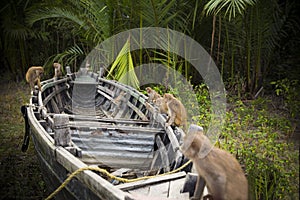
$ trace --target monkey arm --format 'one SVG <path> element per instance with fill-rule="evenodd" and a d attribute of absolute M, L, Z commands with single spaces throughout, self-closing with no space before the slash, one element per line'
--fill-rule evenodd
<path fill-rule="evenodd" d="M 166 127 L 170 126 L 171 125 L 175 122 L 176 114 L 175 112 L 170 109 L 169 108 L 168 117 L 168 121 L 167 119 Z"/>

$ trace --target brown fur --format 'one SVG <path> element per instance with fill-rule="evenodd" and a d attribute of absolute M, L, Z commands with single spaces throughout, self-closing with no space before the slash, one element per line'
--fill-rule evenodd
<path fill-rule="evenodd" d="M 54 78 L 56 78 L 56 79 L 61 77 L 62 75 L 61 64 L 57 63 L 53 63 L 54 71 L 55 73 Z"/>
<path fill-rule="evenodd" d="M 34 86 L 37 84 L 40 91 L 41 91 L 41 85 L 40 81 L 42 74 L 43 76 L 44 71 L 43 67 L 39 66 L 33 66 L 29 68 L 26 74 L 26 80 L 30 85 L 30 87 L 32 91 L 34 90 Z"/>
<path fill-rule="evenodd" d="M 148 102 L 151 103 L 155 103 L 158 98 L 161 98 L 161 95 L 160 95 L 154 90 L 150 87 L 147 87 L 146 90 L 148 94 Z"/>
<path fill-rule="evenodd" d="M 161 98 L 156 99 L 155 104 L 159 109 L 159 112 L 164 114 L 168 114 L 168 110 L 167 105 L 164 98 L 163 97 L 159 97 Z"/>
<path fill-rule="evenodd" d="M 181 101 L 176 98 L 171 94 L 166 93 L 163 97 L 167 108 L 168 117 L 169 117 L 167 121 L 166 126 L 169 126 L 173 124 L 179 127 L 179 126 L 183 126 L 184 127 L 184 131 L 186 131 L 187 127 L 187 115 L 186 110 L 184 106 L 181 102 Z"/>
<path fill-rule="evenodd" d="M 212 196 L 214 200 L 248 200 L 248 183 L 243 171 L 238 161 L 228 152 L 212 146 L 209 139 L 204 135 L 202 130 L 199 126 L 191 125 L 188 132 L 184 138 L 184 141 L 181 149 L 184 155 L 191 159 L 193 162 L 199 175 L 205 179 L 208 189 Z M 195 195 L 192 199 L 200 199 L 198 190 L 200 190 L 199 185 L 199 177 L 197 183 L 195 190 Z"/>
<path fill-rule="evenodd" d="M 113 99 L 115 100 L 113 100 L 116 105 L 120 105 L 122 100 L 123 100 L 126 94 L 126 92 L 125 91 L 121 91 L 119 95 L 118 96 Z"/>

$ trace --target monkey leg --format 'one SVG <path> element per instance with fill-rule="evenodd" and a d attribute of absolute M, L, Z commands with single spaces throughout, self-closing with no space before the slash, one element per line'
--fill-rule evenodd
<path fill-rule="evenodd" d="M 40 91 L 41 91 L 41 87 L 40 78 L 37 78 L 37 84 Z"/>
<path fill-rule="evenodd" d="M 203 193 L 204 188 L 206 183 L 204 179 L 200 176 L 198 174 L 197 182 L 195 187 L 195 191 L 193 196 L 192 199 L 195 200 L 200 200 Z"/>
<path fill-rule="evenodd" d="M 176 115 L 174 114 L 176 113 L 170 113 L 169 115 L 169 119 L 167 120 L 166 127 L 167 127 L 173 124 L 175 120 Z"/>
<path fill-rule="evenodd" d="M 31 90 L 34 91 L 34 87 L 35 87 L 34 81 L 30 81 L 29 85 L 30 85 Z"/>
<path fill-rule="evenodd" d="M 214 186 L 211 192 L 214 200 L 222 200 L 227 199 L 226 188 L 225 189 L 226 185 L 226 177 L 221 175 L 220 176 L 216 178 L 214 182 Z"/>

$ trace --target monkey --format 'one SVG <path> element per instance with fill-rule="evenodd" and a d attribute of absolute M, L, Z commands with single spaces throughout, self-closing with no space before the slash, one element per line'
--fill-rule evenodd
<path fill-rule="evenodd" d="M 120 105 L 121 103 L 124 99 L 126 95 L 126 92 L 125 91 L 121 91 L 118 96 L 113 99 L 113 101 L 116 105 Z"/>
<path fill-rule="evenodd" d="M 174 124 L 174 125 L 179 126 L 177 127 L 183 126 L 184 129 L 182 130 L 186 131 L 187 127 L 187 113 L 185 108 L 181 101 L 176 98 L 171 94 L 167 93 L 165 93 L 163 97 L 167 108 L 168 119 L 166 124 L 166 128 L 167 127 Z"/>
<path fill-rule="evenodd" d="M 146 90 L 148 94 L 149 98 L 148 97 L 148 102 L 153 102 L 154 104 L 156 100 L 162 96 L 159 94 L 154 90 L 150 87 L 147 87 Z"/>
<path fill-rule="evenodd" d="M 61 64 L 54 62 L 56 63 L 53 63 L 54 70 L 55 74 L 54 75 L 54 79 L 57 79 L 61 77 L 62 75 Z"/>
<path fill-rule="evenodd" d="M 199 175 L 197 181 L 194 195 L 192 199 L 200 199 L 202 194 L 202 188 L 198 186 L 200 186 L 200 177 L 203 177 L 205 181 L 212 198 L 208 199 L 221 200 L 248 200 L 248 182 L 246 177 L 239 163 L 233 155 L 226 151 L 213 146 L 210 141 L 203 133 L 203 128 L 196 125 L 190 125 L 188 132 L 184 137 L 183 142 L 180 149 L 185 156 L 192 160 L 194 164 Z"/>
<path fill-rule="evenodd" d="M 32 91 L 34 90 L 35 84 L 37 84 L 40 91 L 41 91 L 41 85 L 40 81 L 42 74 L 43 76 L 44 70 L 42 66 L 33 66 L 29 68 L 26 74 L 26 80 L 29 84 Z"/>
<path fill-rule="evenodd" d="M 158 97 L 160 98 L 157 98 L 154 104 L 155 104 L 155 107 L 156 105 L 160 113 L 164 114 L 168 114 L 168 110 L 167 105 L 164 98 L 162 97 Z"/>

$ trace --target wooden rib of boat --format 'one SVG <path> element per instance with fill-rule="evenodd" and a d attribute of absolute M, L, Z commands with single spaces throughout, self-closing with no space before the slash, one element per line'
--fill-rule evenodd
<path fill-rule="evenodd" d="M 182 129 L 175 127 L 165 127 L 166 118 L 152 105 L 147 102 L 147 96 L 130 87 L 112 80 L 108 80 L 95 73 L 82 70 L 76 73 L 69 73 L 63 78 L 58 80 L 50 79 L 42 82 L 42 91 L 36 90 L 32 92 L 29 105 L 21 107 L 25 119 L 26 131 L 22 151 L 27 149 L 30 134 L 32 139 L 39 159 L 45 182 L 50 192 L 54 191 L 71 173 L 78 169 L 89 166 L 97 166 L 105 169 L 115 176 L 130 179 L 144 176 L 155 175 L 152 178 L 129 183 L 123 183 L 109 178 L 98 172 L 87 170 L 80 173 L 67 184 L 63 190 L 54 195 L 58 199 L 141 199 L 157 197 L 159 199 L 188 199 L 193 190 L 193 184 L 187 182 L 187 171 L 191 166 L 182 171 L 162 176 L 156 176 L 181 167 L 186 161 L 179 148 L 183 133 Z"/>

